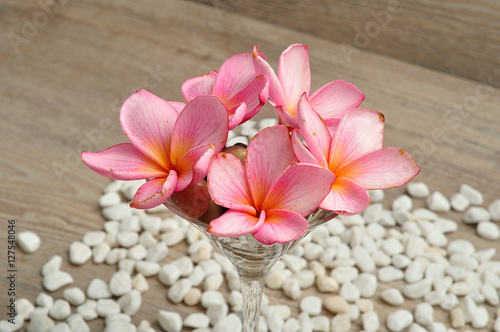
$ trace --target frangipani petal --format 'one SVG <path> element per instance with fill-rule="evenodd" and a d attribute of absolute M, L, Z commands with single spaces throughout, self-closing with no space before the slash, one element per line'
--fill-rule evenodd
<path fill-rule="evenodd" d="M 189 102 L 178 118 L 174 128 L 174 132 L 171 142 L 170 160 L 174 165 L 190 150 L 197 147 L 209 144 L 214 145 L 215 152 L 220 152 L 224 146 L 227 138 L 228 128 L 228 122 L 227 109 L 217 97 L 213 96 L 200 96 Z"/>
<path fill-rule="evenodd" d="M 323 119 L 334 118 L 342 118 L 346 111 L 350 109 L 356 108 L 361 104 L 365 97 L 363 93 L 354 85 L 343 80 L 336 80 L 325 85 L 310 95 L 309 102 L 314 109 Z"/>
<path fill-rule="evenodd" d="M 88 152 L 82 152 L 81 157 L 84 164 L 91 169 L 101 175 L 116 180 L 136 180 L 157 177 L 161 177 L 166 175 L 165 170 L 153 161 L 148 158 L 130 143 L 123 143 L 111 147 L 102 151 L 96 153 Z"/>
<path fill-rule="evenodd" d="M 353 215 L 361 212 L 368 206 L 371 201 L 368 195 L 368 191 L 347 178 L 337 177 L 331 187 L 330 191 L 320 205 L 320 208 L 338 213 L 344 215 Z"/>
<path fill-rule="evenodd" d="M 121 109 L 120 116 L 120 120 L 123 131 L 132 144 L 145 155 L 169 171 L 173 167 L 168 159 L 170 143 L 174 126 L 179 115 L 175 109 L 166 101 L 146 90 L 139 90 L 128 98 L 124 103 Z"/>
<path fill-rule="evenodd" d="M 403 150 L 393 147 L 387 147 L 380 150 L 367 154 L 356 160 L 338 169 L 338 176 L 346 176 L 359 185 L 368 189 L 383 189 L 401 186 L 405 184 L 418 174 L 420 170 L 411 156 Z"/>
<path fill-rule="evenodd" d="M 309 62 L 309 56 L 308 47 L 305 45 L 296 44 L 290 46 L 281 54 L 278 67 L 278 73 L 277 75 L 283 89 L 286 102 L 283 106 L 286 111 L 296 117 L 296 109 L 298 100 L 303 93 L 309 94 L 311 85 L 311 76 Z"/>
<path fill-rule="evenodd" d="M 246 88 L 258 75 L 255 70 L 253 63 L 253 57 L 252 53 L 242 53 L 231 56 L 223 63 L 216 78 L 212 94 L 218 96 L 225 102 L 229 101 L 238 93 Z"/>
<path fill-rule="evenodd" d="M 272 68 L 267 62 L 261 54 L 257 52 L 257 47 L 254 48 L 253 59 L 254 67 L 257 75 L 263 75 L 267 77 L 269 81 L 269 99 L 276 105 L 284 105 L 286 101 L 281 84 L 276 74 Z"/>
<path fill-rule="evenodd" d="M 245 211 L 255 216 L 256 212 L 253 206 L 253 202 L 248 183 L 244 163 L 238 158 L 232 154 L 223 152 L 216 155 L 212 160 L 208 175 L 208 180 L 209 192 L 215 203 L 230 209 Z"/>
<path fill-rule="evenodd" d="M 295 128 L 299 128 L 299 123 L 297 117 L 292 115 L 286 111 L 283 107 L 283 106 L 276 105 L 276 106 L 273 105 L 277 112 L 279 117 L 280 123 L 281 124 L 288 126 L 294 127 Z"/>
<path fill-rule="evenodd" d="M 211 71 L 203 75 L 197 76 L 187 80 L 183 83 L 181 89 L 184 99 L 188 102 L 194 99 L 199 96 L 211 95 L 213 90 L 214 85 L 217 75 L 217 71 Z"/>
<path fill-rule="evenodd" d="M 175 166 L 178 176 L 176 191 L 182 191 L 192 183 L 195 183 L 205 177 L 208 169 L 208 165 L 204 165 L 207 167 L 205 170 L 200 169 L 197 171 L 203 171 L 206 173 L 201 176 L 197 175 L 195 180 L 195 166 L 198 161 L 205 156 L 205 158 L 210 158 L 214 155 L 214 150 L 208 145 L 204 145 L 190 150 L 179 160 Z M 205 155 L 208 153 L 208 156 Z"/>
<path fill-rule="evenodd" d="M 211 221 L 209 226 L 207 232 L 218 236 L 237 237 L 253 233 L 259 229 L 263 225 L 266 214 L 263 210 L 261 213 L 260 218 L 243 211 L 234 210 L 230 209 L 217 219 Z"/>
<path fill-rule="evenodd" d="M 299 238 L 304 234 L 308 226 L 308 222 L 304 217 L 297 213 L 285 210 L 271 210 L 266 212 L 266 218 L 263 224 L 253 235 L 256 240 L 266 245 L 270 245 L 277 242 L 280 243 L 290 242 Z"/>
<path fill-rule="evenodd" d="M 329 158 L 329 169 L 336 173 L 337 168 L 350 162 L 368 153 L 381 149 L 383 145 L 384 116 L 380 113 L 365 109 L 354 109 L 346 112 L 335 132 L 333 138 Z"/>
<path fill-rule="evenodd" d="M 242 103 L 246 104 L 246 113 L 243 119 L 240 123 L 245 121 L 253 117 L 261 108 L 266 102 L 268 98 L 268 81 L 267 76 L 261 75 L 256 77 L 243 89 L 233 96 L 230 100 L 225 102 L 227 108 L 230 109 Z"/>
<path fill-rule="evenodd" d="M 177 176 L 176 172 L 172 170 L 169 173 L 167 178 L 155 178 L 150 180 L 145 183 L 138 189 L 130 206 L 134 208 L 143 209 L 149 209 L 160 205 L 164 203 L 173 193 L 176 186 L 177 180 Z"/>
<path fill-rule="evenodd" d="M 296 160 L 287 128 L 284 126 L 277 126 L 266 128 L 257 134 L 250 142 L 247 149 L 246 170 L 247 176 L 255 207 L 259 209 L 267 194 L 270 189 L 289 165 Z"/>
<path fill-rule="evenodd" d="M 243 102 L 237 106 L 236 105 L 232 115 L 229 116 L 229 120 L 228 129 L 231 130 L 233 129 L 243 122 L 243 120 L 246 116 L 247 108 L 246 104 Z M 232 109 L 230 112 L 231 113 Z"/>
<path fill-rule="evenodd" d="M 297 131 L 295 128 L 292 133 L 292 144 L 295 154 L 300 162 L 303 163 L 313 164 L 316 165 L 320 165 L 316 158 L 312 154 L 304 145 L 300 140 L 298 136 Z M 321 166 L 326 167 L 328 166 L 325 161 L 325 165 L 321 165 Z"/>
<path fill-rule="evenodd" d="M 300 132 L 304 138 L 310 151 L 322 166 L 327 166 L 327 162 L 332 139 L 328 130 L 328 129 L 318 114 L 311 106 L 304 92 L 298 103 L 298 117 Z"/>
<path fill-rule="evenodd" d="M 169 104 L 175 109 L 178 114 L 180 114 L 185 107 L 186 105 L 186 103 L 173 101 L 168 101 Z"/>
<path fill-rule="evenodd" d="M 329 191 L 334 179 L 333 173 L 326 169 L 316 165 L 304 164 L 292 164 L 274 184 L 271 188 L 262 205 L 262 209 L 268 211 L 276 209 L 292 211 L 305 216 L 315 211 L 326 195 Z"/>

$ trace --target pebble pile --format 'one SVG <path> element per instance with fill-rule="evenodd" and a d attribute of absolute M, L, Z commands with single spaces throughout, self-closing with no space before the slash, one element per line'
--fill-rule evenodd
<path fill-rule="evenodd" d="M 446 234 L 456 231 L 460 222 L 474 225 L 478 236 L 491 241 L 499 240 L 500 198 L 485 208 L 482 193 L 464 183 L 449 199 L 439 192 L 432 192 L 424 182 L 413 182 L 406 186 L 406 193 L 396 198 L 388 209 L 383 208 L 384 191 L 371 191 L 372 204 L 360 215 L 346 217 L 340 216 L 319 227 L 297 245 L 272 268 L 266 283 L 267 288 L 280 291 L 299 306 L 300 314 L 293 318 L 290 306 L 273 304 L 264 295 L 259 332 L 345 332 L 353 330 L 375 331 L 379 330 L 448 332 L 480 329 L 500 332 L 500 310 L 491 309 L 500 307 L 500 261 L 494 261 L 495 249 L 477 250 L 471 242 L 461 239 L 450 241 Z M 99 201 L 105 220 L 102 231 L 90 231 L 79 241 L 70 244 L 68 260 L 74 265 L 97 264 L 117 265 L 117 271 L 106 280 L 94 278 L 85 289 L 72 286 L 73 277 L 61 269 L 64 257 L 55 255 L 44 264 L 41 271 L 43 288 L 49 293 L 64 288 L 61 299 L 55 299 L 47 293 L 40 293 L 36 299 L 18 299 L 16 326 L 1 320 L 0 331 L 19 331 L 25 326 L 27 332 L 90 332 L 87 322 L 100 318 L 105 320 L 105 332 L 155 332 L 146 319 L 134 325 L 131 318 L 140 310 L 142 295 L 149 290 L 148 278 L 156 278 L 165 286 L 166 308 L 181 302 L 188 306 L 200 305 L 206 310 L 183 317 L 175 311 L 158 309 L 157 321 L 165 332 L 241 332 L 242 296 L 238 277 L 232 264 L 214 249 L 207 239 L 184 220 L 172 214 L 163 206 L 147 211 L 131 209 L 128 204 L 142 182 L 113 181 L 106 187 Z M 275 119 L 264 119 L 259 122 L 249 121 L 242 125 L 238 134 L 231 133 L 228 144 L 245 143 L 262 128 L 276 124 Z M 41 244 L 35 233 L 27 232 L 18 236 L 19 248 L 29 253 L 35 252 Z M 186 256 L 174 260 L 169 259 L 169 248 L 185 241 L 187 245 Z M 383 322 L 377 313 L 378 299 L 395 308 Z M 445 219 L 438 214 L 452 210 L 462 212 L 462 220 Z M 449 320 L 445 322 L 434 321 L 434 310 L 448 311 Z M 402 308 L 408 299 L 418 301 L 412 310 Z M 425 208 L 413 208 L 414 201 L 425 201 Z M 227 297 L 220 291 L 224 286 L 230 291 Z M 315 295 L 302 295 L 310 289 L 315 289 Z"/>

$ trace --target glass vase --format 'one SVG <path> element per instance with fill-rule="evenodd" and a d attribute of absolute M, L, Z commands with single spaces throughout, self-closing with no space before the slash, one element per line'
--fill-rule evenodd
<path fill-rule="evenodd" d="M 165 204 L 169 209 L 190 222 L 208 238 L 211 242 L 224 256 L 228 258 L 235 267 L 240 279 L 243 302 L 243 332 L 254 332 L 258 331 L 260 312 L 260 306 L 266 279 L 273 265 L 285 254 L 314 229 L 320 225 L 334 218 L 337 214 L 319 209 L 307 217 L 309 225 L 305 233 L 299 238 L 291 242 L 266 245 L 257 241 L 251 234 L 233 238 L 216 236 L 207 232 L 210 220 L 222 213 L 224 208 L 217 206 L 211 201 L 203 184 L 185 193 L 183 197 L 172 197 Z M 197 216 L 204 211 L 203 215 Z"/>

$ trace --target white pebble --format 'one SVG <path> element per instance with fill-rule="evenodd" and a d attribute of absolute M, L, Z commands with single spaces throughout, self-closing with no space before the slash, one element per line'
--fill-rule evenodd
<path fill-rule="evenodd" d="M 303 312 L 307 312 L 310 316 L 315 316 L 320 314 L 322 309 L 322 299 L 316 296 L 305 296 L 300 302 L 300 310 Z"/>
<path fill-rule="evenodd" d="M 137 261 L 135 267 L 137 272 L 141 273 L 142 274 L 146 277 L 150 277 L 158 274 L 160 270 L 161 266 L 157 262 L 141 261 Z"/>
<path fill-rule="evenodd" d="M 339 293 L 339 295 L 343 297 L 347 301 L 352 303 L 359 299 L 361 295 L 359 290 L 353 283 L 349 282 L 345 282 L 341 287 Z"/>
<path fill-rule="evenodd" d="M 82 239 L 83 243 L 90 247 L 93 247 L 101 243 L 105 240 L 106 236 L 106 232 L 100 231 L 90 231 L 92 232 L 87 232 L 83 237 Z"/>
<path fill-rule="evenodd" d="M 461 308 L 459 307 L 457 307 L 450 311 L 450 316 L 451 326 L 454 328 L 461 328 L 465 326 L 465 320 L 463 312 Z"/>
<path fill-rule="evenodd" d="M 151 246 L 147 249 L 147 253 L 146 260 L 148 261 L 159 262 L 161 261 L 167 256 L 168 252 L 168 248 L 166 243 L 162 241 Z"/>
<path fill-rule="evenodd" d="M 370 332 L 371 331 L 377 331 L 380 327 L 379 317 L 378 317 L 377 313 L 373 311 L 371 311 L 363 313 L 362 318 L 362 324 L 364 331 Z"/>
<path fill-rule="evenodd" d="M 213 327 L 212 332 L 241 332 L 242 330 L 242 323 L 240 319 L 236 314 L 232 313 L 231 313 L 222 320 L 220 321 Z"/>
<path fill-rule="evenodd" d="M 24 298 L 18 298 L 16 302 L 16 313 L 18 316 L 20 315 L 24 317 L 25 319 L 29 319 L 29 317 L 31 313 L 35 308 L 34 306 L 28 299 Z"/>
<path fill-rule="evenodd" d="M 427 197 L 430 193 L 430 191 L 427 185 L 423 182 L 412 182 L 408 184 L 406 188 L 408 193 L 411 197 L 418 198 L 423 198 Z"/>
<path fill-rule="evenodd" d="M 73 282 L 73 278 L 72 277 L 69 273 L 62 271 L 55 271 L 44 276 L 42 282 L 43 286 L 47 291 L 52 292 L 53 292 L 59 289 L 72 283 Z"/>
<path fill-rule="evenodd" d="M 448 241 L 447 237 L 445 235 L 440 229 L 436 228 L 433 228 L 435 229 L 431 231 L 426 235 L 426 239 L 431 246 L 440 247 L 444 247 L 447 245 Z"/>
<path fill-rule="evenodd" d="M 82 304 L 85 302 L 86 298 L 85 294 L 80 288 L 76 287 L 73 287 L 65 289 L 62 295 L 64 299 L 68 301 L 71 305 L 77 306 Z"/>
<path fill-rule="evenodd" d="M 477 309 L 472 317 L 471 326 L 476 329 L 484 328 L 487 326 L 489 319 L 489 315 L 487 309 L 484 307 L 477 307 Z"/>
<path fill-rule="evenodd" d="M 96 299 L 94 300 L 105 298 L 109 298 L 113 295 L 112 294 L 107 283 L 99 278 L 94 278 L 90 283 L 87 288 L 86 294 L 89 299 Z"/>
<path fill-rule="evenodd" d="M 70 327 L 67 323 L 62 322 L 57 324 L 48 331 L 51 332 L 71 332 L 71 328 Z"/>
<path fill-rule="evenodd" d="M 298 280 L 293 278 L 291 279 L 285 279 L 284 283 L 283 284 L 283 293 L 287 296 L 293 300 L 298 300 L 301 296 L 301 290 L 300 285 Z"/>
<path fill-rule="evenodd" d="M 132 280 L 132 287 L 142 293 L 147 291 L 148 289 L 149 291 L 149 284 L 147 280 L 142 274 L 139 273 L 135 275 Z"/>
<path fill-rule="evenodd" d="M 82 242 L 78 241 L 74 241 L 76 242 L 71 243 L 69 250 L 69 259 L 72 264 L 77 265 L 82 265 L 86 263 L 92 256 L 92 251 L 90 247 Z"/>
<path fill-rule="evenodd" d="M 95 320 L 98 316 L 98 315 L 96 311 L 97 302 L 93 300 L 88 300 L 83 304 L 78 306 L 76 310 L 79 315 L 86 321 Z"/>
<path fill-rule="evenodd" d="M 482 205 L 483 203 L 483 197 L 482 193 L 467 184 L 462 184 L 459 189 L 459 192 L 465 196 L 470 202 L 473 205 Z"/>
<path fill-rule="evenodd" d="M 39 293 L 35 301 L 35 304 L 39 307 L 50 309 L 50 308 L 53 304 L 54 301 L 52 297 L 49 295 L 45 293 Z"/>
<path fill-rule="evenodd" d="M 405 274 L 402 270 L 392 266 L 387 266 L 380 268 L 377 273 L 377 276 L 380 282 L 390 282 L 403 279 Z"/>
<path fill-rule="evenodd" d="M 30 320 L 27 326 L 27 332 L 31 332 L 48 331 L 51 327 L 55 326 L 55 324 L 53 320 L 47 315 L 47 311 L 41 308 L 35 308 L 31 314 L 30 316 Z"/>
<path fill-rule="evenodd" d="M 37 251 L 40 247 L 41 241 L 38 235 L 35 233 L 31 231 L 22 231 L 17 234 L 17 239 L 16 241 L 22 251 L 26 253 L 33 253 Z"/>
<path fill-rule="evenodd" d="M 181 272 L 181 276 L 185 277 L 190 275 L 194 269 L 194 265 L 192 260 L 188 257 L 184 256 L 170 263 L 175 265 L 179 268 Z"/>
<path fill-rule="evenodd" d="M 345 314 L 338 314 L 333 317 L 331 321 L 331 332 L 347 332 L 351 330 L 351 317 L 347 313 Z"/>
<path fill-rule="evenodd" d="M 472 255 L 475 253 L 475 249 L 474 245 L 470 242 L 466 240 L 460 239 L 456 240 L 454 240 L 449 243 L 446 250 L 447 250 L 448 254 L 451 255 L 457 253 L 461 253 L 467 255 Z"/>
<path fill-rule="evenodd" d="M 359 268 L 361 272 L 365 272 L 370 273 L 375 271 L 376 267 L 375 263 L 373 259 L 368 252 L 367 249 L 361 246 L 357 246 L 353 248 L 352 249 L 351 254 L 354 259 L 356 262 L 357 267 Z"/>
<path fill-rule="evenodd" d="M 407 195 L 399 195 L 392 203 L 392 209 L 393 211 L 403 209 L 401 210 L 406 210 L 408 211 L 412 209 L 413 205 L 412 199 Z"/>
<path fill-rule="evenodd" d="M 359 291 L 360 296 L 366 298 L 372 297 L 375 293 L 377 289 L 377 279 L 375 275 L 370 273 L 362 273 L 356 277 L 353 282 L 353 284 Z"/>
<path fill-rule="evenodd" d="M 434 222 L 434 225 L 444 233 L 448 233 L 457 231 L 458 229 L 458 225 L 455 221 L 448 219 L 438 217 Z"/>
<path fill-rule="evenodd" d="M 116 192 L 112 191 L 106 193 L 100 197 L 99 201 L 99 205 L 103 208 L 112 206 L 117 205 L 121 202 L 121 198 L 119 194 Z"/>
<path fill-rule="evenodd" d="M 181 316 L 178 313 L 171 311 L 160 310 L 158 313 L 158 321 L 160 325 L 165 332 L 180 332 L 182 328 L 182 324 L 183 324 Z"/>
<path fill-rule="evenodd" d="M 316 316 L 311 318 L 311 322 L 313 326 L 313 330 L 315 331 L 322 332 L 329 332 L 330 330 L 330 320 L 328 317 L 324 316 Z M 287 325 L 285 322 L 284 331 L 293 331 L 293 329 L 287 329 Z M 296 326 L 298 332 L 299 327 L 299 323 L 297 320 L 295 323 L 297 327 Z M 290 319 L 286 321 L 288 322 L 287 323 L 291 320 Z"/>
<path fill-rule="evenodd" d="M 433 193 L 429 196 L 428 197 L 426 201 L 427 207 L 431 210 L 435 212 L 446 212 L 450 211 L 451 207 L 451 205 L 449 201 L 441 192 L 438 191 Z"/>
<path fill-rule="evenodd" d="M 404 298 L 402 294 L 398 289 L 394 288 L 389 288 L 381 292 L 381 298 L 387 303 L 394 306 L 398 306 L 404 303 Z"/>
<path fill-rule="evenodd" d="M 383 209 L 383 205 L 380 203 L 372 203 L 367 207 L 363 213 L 363 217 L 367 224 L 372 224 L 378 222 L 380 219 L 381 214 Z"/>
<path fill-rule="evenodd" d="M 72 314 L 66 320 L 71 329 L 71 331 L 85 332 L 89 332 L 91 330 L 90 329 L 80 314 Z"/>
<path fill-rule="evenodd" d="M 121 310 L 120 306 L 115 300 L 111 299 L 99 299 L 98 301 L 97 299 L 96 311 L 100 317 L 101 317 L 105 318 L 112 315 L 119 314 Z"/>
<path fill-rule="evenodd" d="M 116 205 L 104 208 L 102 211 L 103 217 L 107 220 L 121 220 L 132 215 L 132 211 L 130 207 L 127 203 L 121 203 Z"/>
<path fill-rule="evenodd" d="M 416 305 L 414 313 L 415 321 L 419 324 L 423 326 L 427 326 L 428 325 L 434 321 L 433 314 L 434 316 L 434 310 L 431 304 L 424 302 L 423 302 Z"/>
<path fill-rule="evenodd" d="M 184 326 L 192 328 L 204 328 L 209 326 L 210 322 L 210 320 L 208 316 L 202 313 L 191 313 L 185 318 L 184 322 Z"/>
<path fill-rule="evenodd" d="M 369 196 L 373 203 L 374 202 L 381 202 L 384 198 L 385 195 L 383 190 L 369 190 L 368 192 Z"/>
<path fill-rule="evenodd" d="M 314 273 L 310 270 L 302 270 L 304 271 L 299 271 L 296 275 L 297 280 L 298 278 L 300 288 L 303 289 L 307 289 L 313 286 L 315 282 L 315 277 Z"/>
<path fill-rule="evenodd" d="M 57 299 L 54 303 L 49 310 L 49 316 L 56 320 L 62 320 L 67 318 L 71 313 L 71 309 L 70 305 L 67 301 L 62 299 Z"/>
<path fill-rule="evenodd" d="M 440 304 L 441 309 L 445 310 L 446 311 L 450 311 L 454 308 L 459 304 L 459 300 L 457 296 L 455 294 L 451 293 L 452 294 L 446 294 L 443 298 L 442 302 Z"/>
<path fill-rule="evenodd" d="M 403 269 L 407 267 L 411 262 L 411 259 L 405 255 L 399 254 L 398 255 L 394 255 L 392 258 L 392 264 L 397 268 Z"/>
<path fill-rule="evenodd" d="M 263 118 L 259 120 L 258 125 L 258 129 L 261 130 L 265 128 L 270 127 L 277 125 L 278 125 L 279 122 L 278 119 L 274 118 Z"/>
<path fill-rule="evenodd" d="M 461 212 L 465 211 L 470 205 L 470 201 L 467 198 L 467 197 L 460 193 L 453 193 L 450 198 L 451 207 L 456 211 Z"/>
<path fill-rule="evenodd" d="M 42 267 L 41 272 L 42 276 L 45 276 L 53 272 L 58 271 L 61 269 L 62 263 L 62 257 L 58 255 L 53 255 Z"/>
<path fill-rule="evenodd" d="M 218 290 L 222 285 L 224 281 L 224 276 L 220 273 L 216 273 L 208 276 L 207 275 L 205 279 L 203 282 L 203 289 L 206 290 Z"/>
<path fill-rule="evenodd" d="M 431 291 L 432 284 L 429 280 L 423 279 L 425 280 L 422 280 L 412 284 L 408 284 L 403 287 L 403 293 L 407 298 L 414 299 L 418 299 L 423 297 L 428 293 Z"/>
<path fill-rule="evenodd" d="M 182 302 L 182 301 L 192 286 L 191 281 L 188 279 L 184 278 L 177 281 L 171 286 L 170 287 L 167 293 L 167 297 L 172 303 L 176 304 Z"/>
<path fill-rule="evenodd" d="M 109 244 L 105 242 L 104 242 L 92 248 L 93 263 L 99 264 L 103 263 L 106 260 L 107 256 L 111 250 L 111 248 Z"/>
<path fill-rule="evenodd" d="M 334 268 L 331 272 L 331 276 L 335 278 L 338 282 L 340 284 L 342 284 L 347 281 L 352 281 L 357 277 L 359 273 L 357 268 L 349 266 L 341 266 Z"/>
<path fill-rule="evenodd" d="M 130 316 L 134 316 L 138 311 L 140 308 L 142 302 L 142 298 L 141 294 L 138 290 L 132 289 L 132 290 L 120 297 L 117 301 L 123 313 Z"/>
<path fill-rule="evenodd" d="M 494 201 L 489 205 L 488 210 L 490 214 L 491 218 L 491 220 L 498 222 L 500 221 L 500 199 L 498 199 Z"/>
<path fill-rule="evenodd" d="M 397 238 L 391 237 L 382 241 L 381 246 L 382 250 L 388 254 L 388 255 L 392 256 L 403 253 L 404 251 L 404 247 L 400 241 Z"/>
<path fill-rule="evenodd" d="M 491 220 L 490 219 L 491 217 L 487 209 L 486 209 L 482 207 L 473 206 L 468 209 L 465 213 L 462 218 L 462 221 L 467 224 L 477 224 L 478 222 Z"/>
<path fill-rule="evenodd" d="M 389 314 L 386 320 L 386 323 L 387 327 L 390 331 L 397 332 L 402 331 L 408 327 L 413 323 L 413 315 L 408 310 L 400 309 Z"/>
<path fill-rule="evenodd" d="M 477 224 L 476 229 L 477 234 L 485 239 L 492 241 L 497 240 L 500 238 L 500 231 L 498 227 L 495 223 L 488 221 L 482 221 Z"/>
<path fill-rule="evenodd" d="M 409 264 L 405 271 L 405 281 L 408 283 L 413 283 L 422 280 L 424 276 L 424 267 L 421 261 L 416 259 Z"/>
<path fill-rule="evenodd" d="M 130 274 L 125 271 L 121 270 L 123 271 L 118 271 L 114 273 L 109 282 L 109 289 L 113 295 L 118 296 L 124 295 L 125 293 L 129 292 L 132 288 L 132 279 L 130 275 Z"/>

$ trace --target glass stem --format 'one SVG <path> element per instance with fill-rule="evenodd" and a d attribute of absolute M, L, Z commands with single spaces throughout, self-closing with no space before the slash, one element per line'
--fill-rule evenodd
<path fill-rule="evenodd" d="M 248 278 L 241 275 L 240 276 L 241 289 L 243 297 L 243 304 L 244 308 L 243 315 L 243 332 L 257 332 L 259 323 L 260 313 L 260 308 L 266 277 L 266 275 L 256 278 Z"/>

